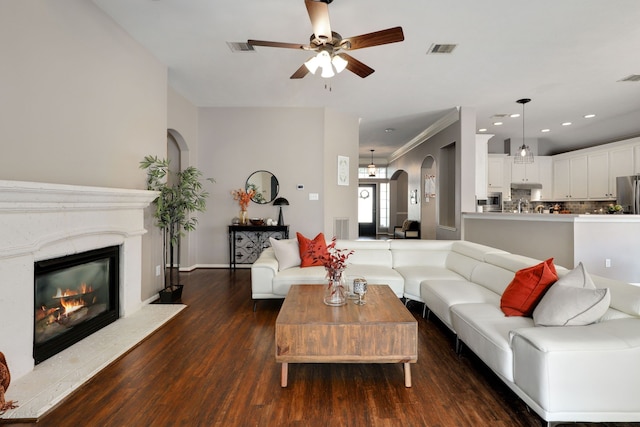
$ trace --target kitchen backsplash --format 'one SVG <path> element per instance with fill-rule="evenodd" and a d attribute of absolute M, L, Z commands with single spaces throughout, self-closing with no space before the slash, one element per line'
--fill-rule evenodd
<path fill-rule="evenodd" d="M 569 201 L 565 200 L 561 201 L 530 201 L 531 197 L 531 190 L 525 189 L 512 189 L 511 194 L 511 201 L 503 201 L 503 212 L 516 212 L 519 199 L 525 200 L 529 203 L 524 204 L 523 211 L 528 212 L 536 212 L 535 208 L 540 205 L 544 206 L 544 209 L 553 209 L 554 204 L 560 204 L 560 210 L 568 211 L 573 214 L 606 214 L 610 204 L 615 204 L 615 201 Z"/>

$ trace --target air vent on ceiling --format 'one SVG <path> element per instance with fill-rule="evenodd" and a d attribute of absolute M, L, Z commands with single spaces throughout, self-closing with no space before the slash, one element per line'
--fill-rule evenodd
<path fill-rule="evenodd" d="M 511 116 L 508 114 L 495 114 L 490 117 L 492 118 L 505 118 Z"/>
<path fill-rule="evenodd" d="M 254 52 L 255 50 L 253 46 L 245 42 L 227 42 L 227 44 L 233 53 L 234 52 Z"/>
<path fill-rule="evenodd" d="M 632 74 L 618 81 L 635 82 L 640 82 L 640 75 Z"/>
<path fill-rule="evenodd" d="M 452 53 L 455 48 L 456 48 L 457 44 L 439 44 L 433 43 L 429 48 L 427 52 L 427 54 L 448 54 Z"/>

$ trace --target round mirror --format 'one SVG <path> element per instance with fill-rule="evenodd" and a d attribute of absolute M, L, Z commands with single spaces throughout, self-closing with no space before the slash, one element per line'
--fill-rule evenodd
<path fill-rule="evenodd" d="M 245 188 L 248 191 L 252 189 L 256 191 L 251 200 L 254 202 L 260 204 L 265 204 L 270 203 L 277 197 L 279 190 L 279 184 L 277 178 L 270 172 L 262 170 L 252 173 L 247 180 Z"/>

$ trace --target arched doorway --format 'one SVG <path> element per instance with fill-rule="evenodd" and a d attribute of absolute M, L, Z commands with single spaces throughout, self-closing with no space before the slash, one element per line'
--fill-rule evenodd
<path fill-rule="evenodd" d="M 409 203 L 408 174 L 405 170 L 398 170 L 390 177 L 389 200 L 390 204 L 389 231 L 393 230 L 395 226 L 402 226 L 404 220 L 408 218 Z"/>
<path fill-rule="evenodd" d="M 169 179 L 175 176 L 175 173 L 184 170 L 189 166 L 188 153 L 188 147 L 186 142 L 180 133 L 173 129 L 167 129 L 167 160 L 169 160 L 169 168 L 171 172 L 169 175 Z M 191 265 L 195 262 L 192 256 L 192 243 L 190 239 L 190 233 L 186 233 L 183 237 L 178 240 L 178 265 Z"/>
<path fill-rule="evenodd" d="M 421 209 L 421 234 L 423 239 L 436 239 L 437 221 L 437 212 L 438 214 L 436 199 L 438 195 L 437 180 L 437 167 L 435 158 L 429 154 L 424 160 L 421 167 L 422 204 Z"/>

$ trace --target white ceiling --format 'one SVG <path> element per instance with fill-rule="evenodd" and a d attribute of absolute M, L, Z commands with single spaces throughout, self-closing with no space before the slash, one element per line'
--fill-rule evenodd
<path fill-rule="evenodd" d="M 307 44 L 312 30 L 303 0 L 236 1 L 208 0 L 92 0 L 169 68 L 169 84 L 197 106 L 278 107 L 328 107 L 361 118 L 360 156 L 367 159 L 374 148 L 376 158 L 387 157 L 457 105 L 477 110 L 477 126 L 496 136 L 491 141 L 522 137 L 522 118 L 505 118 L 503 127 L 493 126 L 496 114 L 522 113 L 518 98 L 532 98 L 525 108 L 525 137 L 539 139 L 539 146 L 550 154 L 640 135 L 640 82 L 618 82 L 629 75 L 640 74 L 640 1 L 634 0 L 455 0 L 335 0 L 329 6 L 332 30 L 348 37 L 402 25 L 406 41 L 353 51 L 349 54 L 377 70 L 365 80 L 347 71 L 327 80 L 312 74 L 296 81 L 288 78 L 310 56 L 310 52 L 257 46 L 255 52 L 233 53 L 226 42 L 245 42 L 250 39 Z M 425 54 L 432 43 L 454 43 L 458 45 L 451 55 Z M 542 128 L 550 128 L 550 133 L 539 133 Z M 591 112 L 596 118 L 582 118 Z M 572 126 L 560 126 L 569 120 Z"/>

